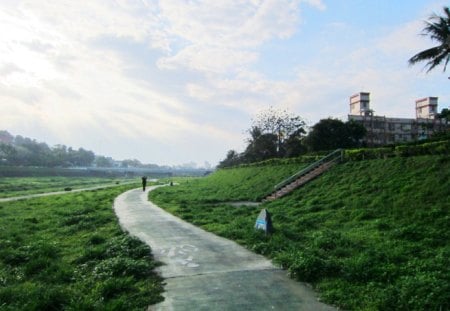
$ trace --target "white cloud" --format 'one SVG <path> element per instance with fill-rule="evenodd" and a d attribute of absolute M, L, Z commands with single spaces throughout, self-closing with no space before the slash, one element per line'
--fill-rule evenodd
<path fill-rule="evenodd" d="M 192 160 L 216 162 L 226 151 L 242 144 L 243 134 L 252 115 L 269 106 L 288 108 L 314 122 L 329 115 L 345 115 L 348 109 L 348 96 L 362 89 L 372 92 L 374 109 L 387 114 L 402 114 L 410 110 L 410 101 L 416 94 L 419 69 L 408 68 L 406 62 L 410 52 L 420 50 L 424 45 L 416 30 L 417 22 L 402 25 L 385 35 L 367 39 L 349 25 L 335 20 L 332 27 L 321 27 L 317 38 L 285 47 L 307 55 L 309 62 L 302 62 L 302 57 L 281 60 L 289 70 L 289 78 L 281 74 L 276 78 L 270 75 L 273 68 L 263 71 L 260 65 L 275 66 L 267 63 L 267 45 L 290 43 L 298 33 L 301 5 L 308 5 L 320 10 L 327 9 L 321 0 L 220 0 L 210 1 L 96 0 L 80 2 L 67 0 L 41 1 L 5 1 L 0 4 L 0 27 L 5 30 L 0 38 L 0 124 L 11 132 L 44 140 L 87 148 L 114 157 L 141 157 L 133 153 L 142 152 L 142 161 L 157 162 L 161 160 L 180 163 Z M 391 98 L 402 98 L 400 104 L 392 105 Z"/>
<path fill-rule="evenodd" d="M 185 48 L 174 56 L 172 57 L 166 57 L 159 60 L 158 63 L 159 68 L 166 69 L 174 69 L 180 67 L 184 67 L 204 72 L 223 73 L 232 72 L 243 66 L 247 65 L 255 61 L 258 57 L 257 53 L 246 51 L 241 51 L 234 49 L 229 49 L 213 47 L 207 47 L 191 45 L 191 46 Z"/>
<path fill-rule="evenodd" d="M 258 58 L 258 54 L 253 50 L 266 41 L 275 38 L 287 38 L 293 34 L 298 24 L 298 2 L 273 0 L 245 2 L 224 0 L 220 1 L 203 1 L 189 2 L 178 0 L 161 2 L 161 12 L 166 20 L 166 28 L 168 35 L 172 38 L 174 54 L 160 60 L 159 65 L 163 68 L 185 67 L 201 71 L 221 73 L 232 71 L 252 63 Z M 177 50 L 176 44 L 181 45 Z"/>
<path fill-rule="evenodd" d="M 304 2 L 320 10 L 324 10 L 326 9 L 326 5 L 324 4 L 322 0 L 302 0 L 302 2 Z"/>
<path fill-rule="evenodd" d="M 420 31 L 423 27 L 423 22 L 419 21 L 412 21 L 392 31 L 386 36 L 375 42 L 376 48 L 380 51 L 391 56 L 397 56 L 408 57 L 408 55 L 412 56 L 415 50 L 418 52 L 424 49 L 428 48 L 430 43 L 427 37 L 418 35 Z"/>

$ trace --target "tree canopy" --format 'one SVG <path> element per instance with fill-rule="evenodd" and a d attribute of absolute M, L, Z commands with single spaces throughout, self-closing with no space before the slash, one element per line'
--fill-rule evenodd
<path fill-rule="evenodd" d="M 323 119 L 313 126 L 305 140 L 305 144 L 309 150 L 314 151 L 332 150 L 339 148 L 348 148 L 359 147 L 361 144 L 361 139 L 365 136 L 366 132 L 364 126 L 351 120 L 344 123 L 343 121 L 336 119 L 329 118 L 327 119 Z"/>
<path fill-rule="evenodd" d="M 0 164 L 7 165 L 35 166 L 48 167 L 52 167 L 91 166 L 95 158 L 95 154 L 91 151 L 86 150 L 82 148 L 75 150 L 71 147 L 67 147 L 64 145 L 56 145 L 53 147 L 49 147 L 45 142 L 38 142 L 35 140 L 18 135 L 14 136 L 5 131 L 0 131 Z"/>
<path fill-rule="evenodd" d="M 0 132 L 0 165 L 17 166 L 55 167 L 89 167 L 94 165 L 98 167 L 113 167 L 115 162 L 111 157 L 97 156 L 91 151 L 81 148 L 75 149 L 59 144 L 49 147 L 46 143 L 18 135 L 14 136 L 4 130 Z M 137 160 L 123 160 L 122 166 L 126 167 L 130 166 L 137 167 L 145 166 Z"/>
<path fill-rule="evenodd" d="M 431 40 L 436 41 L 437 45 L 418 53 L 409 59 L 409 64 L 413 65 L 419 62 L 425 61 L 428 68 L 427 73 L 442 63 L 444 64 L 443 72 L 445 71 L 448 63 L 450 60 L 450 7 L 443 7 L 444 15 L 440 16 L 436 14 L 432 14 L 426 23 L 422 33 L 425 36 L 429 36 Z"/>
<path fill-rule="evenodd" d="M 301 138 L 306 132 L 306 122 L 299 116 L 294 115 L 286 110 L 277 110 L 272 107 L 262 112 L 257 115 L 249 132 L 251 134 L 253 141 L 255 138 L 255 133 L 259 133 L 260 137 L 268 134 L 273 136 L 266 136 L 264 139 L 276 138 L 275 144 L 276 152 L 276 156 L 284 156 L 286 152 L 286 142 L 295 138 Z"/>
<path fill-rule="evenodd" d="M 281 157 L 292 157 L 300 155 L 306 150 L 302 145 L 301 141 L 304 137 L 306 133 L 306 124 L 300 116 L 293 115 L 285 110 L 277 110 L 272 107 L 259 113 L 253 121 L 251 127 L 247 131 L 249 137 L 247 140 L 247 146 L 244 152 L 240 154 L 233 150 L 228 151 L 226 158 L 219 163 L 218 167 L 224 167 L 231 166 L 243 163 L 248 163 L 261 161 L 272 158 Z"/>

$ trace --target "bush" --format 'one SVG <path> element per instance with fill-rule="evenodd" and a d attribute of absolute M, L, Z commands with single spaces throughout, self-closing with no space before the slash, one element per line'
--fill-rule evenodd
<path fill-rule="evenodd" d="M 445 141 L 431 142 L 420 144 L 408 144 L 391 147 L 371 148 L 355 149 L 345 150 L 344 159 L 350 161 L 357 161 L 375 159 L 384 159 L 395 156 L 406 157 L 422 155 L 448 155 L 450 152 L 450 139 Z"/>
<path fill-rule="evenodd" d="M 395 147 L 395 153 L 396 155 L 405 157 L 406 156 L 429 155 L 445 155 L 449 154 L 450 150 L 450 140 L 442 141 L 426 143 L 419 145 L 404 145 Z"/>
<path fill-rule="evenodd" d="M 388 147 L 384 147 L 382 148 L 371 148 L 357 149 L 345 150 L 344 157 L 345 160 L 353 161 L 357 161 L 375 159 L 383 159 L 389 157 L 391 157 L 395 155 L 392 148 Z"/>

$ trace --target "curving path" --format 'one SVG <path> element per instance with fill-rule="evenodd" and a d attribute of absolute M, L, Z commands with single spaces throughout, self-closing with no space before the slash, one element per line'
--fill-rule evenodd
<path fill-rule="evenodd" d="M 287 277 L 286 272 L 276 267 L 264 257 L 253 253 L 233 242 L 202 230 L 166 212 L 147 200 L 148 192 L 155 187 L 151 187 L 145 193 L 140 189 L 130 190 L 117 197 L 114 203 L 114 208 L 122 227 L 148 244 L 152 249 L 155 259 L 164 263 L 158 270 L 166 282 L 164 295 L 165 299 L 162 303 L 149 307 L 149 310 L 314 310 L 336 310 L 318 301 L 314 293 L 310 288 Z"/>

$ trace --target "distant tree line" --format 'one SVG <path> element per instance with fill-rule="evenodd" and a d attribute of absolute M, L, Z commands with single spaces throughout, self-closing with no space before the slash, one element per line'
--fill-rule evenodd
<path fill-rule="evenodd" d="M 340 120 L 330 118 L 321 120 L 308 130 L 306 123 L 300 116 L 293 115 L 285 111 L 279 111 L 271 108 L 258 115 L 252 123 L 251 127 L 247 132 L 249 136 L 246 141 L 247 145 L 243 153 L 239 153 L 234 150 L 229 150 L 225 159 L 220 162 L 218 166 L 220 168 L 261 161 L 273 158 L 283 158 L 296 157 L 311 152 L 333 150 L 339 148 L 353 148 L 362 146 L 362 140 L 367 132 L 364 126 L 353 121 L 344 122 Z"/>
<path fill-rule="evenodd" d="M 95 159 L 95 154 L 91 151 L 80 148 L 76 150 L 70 147 L 66 147 L 65 145 L 55 145 L 54 147 L 50 147 L 45 143 L 36 141 L 36 140 L 20 136 L 21 135 L 14 136 L 6 131 L 0 131 L 0 162 L 2 165 L 23 166 L 52 167 L 92 166 Z"/>
<path fill-rule="evenodd" d="M 0 165 L 15 166 L 53 167 L 119 167 L 126 168 L 130 167 L 139 168 L 160 168 L 155 164 L 143 164 L 137 159 L 130 160 L 116 161 L 112 157 L 98 156 L 93 152 L 82 148 L 75 149 L 60 144 L 50 147 L 45 143 L 18 135 L 14 136 L 5 130 L 0 130 Z"/>

